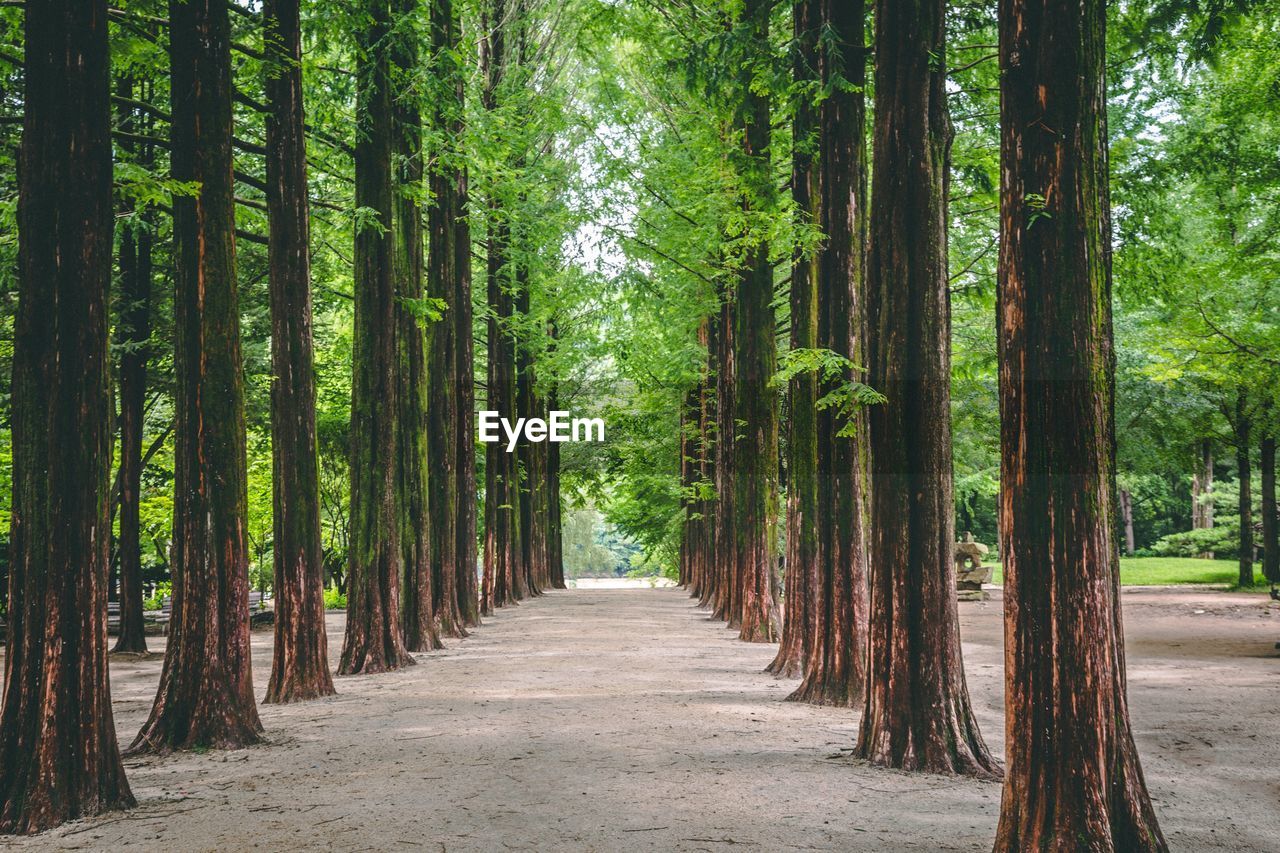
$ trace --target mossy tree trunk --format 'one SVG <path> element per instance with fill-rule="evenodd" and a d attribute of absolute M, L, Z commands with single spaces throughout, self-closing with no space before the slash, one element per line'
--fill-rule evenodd
<path fill-rule="evenodd" d="M 396 165 L 394 211 L 394 270 L 396 297 L 397 399 L 398 404 L 396 489 L 401 544 L 402 624 L 407 649 L 421 653 L 441 648 L 435 612 L 429 496 L 429 452 L 428 401 L 431 391 L 427 370 L 428 345 L 423 307 L 425 267 L 422 198 L 424 192 L 423 131 L 420 107 L 420 54 L 417 44 L 420 11 L 418 0 L 393 0 L 394 28 L 390 46 L 394 124 L 393 160 Z M 434 323 L 429 331 L 434 339 Z"/>
<path fill-rule="evenodd" d="M 12 395 L 13 498 L 10 520 L 9 620 L 0 722 L 0 833 L 36 833 L 70 820 L 134 805 L 117 744 L 108 679 L 106 618 L 110 530 L 111 404 L 108 339 L 113 220 L 108 20 L 105 0 L 47 0 L 25 10 L 24 121 L 19 170 L 19 273 Z"/>
<path fill-rule="evenodd" d="M 995 851 L 1157 851 L 1166 849 L 1145 785 L 1129 724 L 1115 527 L 1114 347 L 1112 333 L 1107 141 L 1104 69 L 1106 3 L 1101 0 L 1001 0 L 999 7 L 1002 121 L 1001 243 L 998 270 L 998 338 L 1002 449 L 1000 513 L 1005 603 L 1006 774 Z"/>
<path fill-rule="evenodd" d="M 801 674 L 813 639 L 813 611 L 818 555 L 817 411 L 818 381 L 814 372 L 802 372 L 790 379 L 787 448 L 787 484 L 784 618 L 779 652 L 766 671 L 791 679 Z M 792 123 L 792 195 L 800 225 L 817 226 L 819 220 L 818 205 L 820 198 L 816 151 L 817 133 L 816 106 L 810 90 L 799 97 Z M 817 347 L 817 250 L 797 249 L 792 260 L 790 303 L 791 324 L 790 343 L 791 350 L 811 350 Z M 793 5 L 793 79 L 797 85 L 813 86 L 818 79 L 818 39 L 821 9 L 819 0 L 801 0 Z"/>
<path fill-rule="evenodd" d="M 364 0 L 365 24 L 358 37 L 357 90 L 357 139 L 355 151 L 356 207 L 369 212 L 369 217 L 357 219 L 355 238 L 355 326 L 351 428 L 351 536 L 347 587 L 348 613 L 339 674 L 379 673 L 414 663 L 404 644 L 400 620 L 401 541 L 397 483 L 397 416 L 400 412 L 397 347 L 397 319 L 394 262 L 395 225 L 392 157 L 395 144 L 395 120 L 391 94 L 390 39 L 392 16 L 389 0 Z"/>
<path fill-rule="evenodd" d="M 745 250 L 734 303 L 734 354 L 736 385 L 733 413 L 740 432 L 733 440 L 734 547 L 730 558 L 736 567 L 740 598 L 734 612 L 740 625 L 740 639 L 750 642 L 775 642 L 780 638 L 775 592 L 777 581 L 776 524 L 778 509 L 778 394 L 772 380 L 777 367 L 772 265 L 766 236 L 754 235 Z M 741 173 L 746 190 L 744 205 L 748 211 L 769 209 L 774 195 L 770 153 L 770 97 L 754 85 L 755 59 L 769 54 L 769 14 L 773 4 L 760 0 L 745 0 L 740 23 L 745 27 L 745 55 L 740 74 L 740 121 L 744 130 Z"/>
<path fill-rule="evenodd" d="M 149 205 L 139 210 L 129 209 L 120 238 L 119 261 L 121 291 L 117 339 L 120 351 L 118 372 L 120 457 L 119 466 L 119 534 L 116 547 L 120 582 L 120 626 L 113 652 L 145 653 L 147 649 L 143 603 L 140 512 L 147 375 L 150 352 L 153 226 L 155 213 Z M 135 80 L 131 73 L 118 79 L 117 94 L 128 100 L 134 100 Z M 136 109 L 125 105 L 120 128 L 127 133 L 135 133 Z M 123 150 L 148 166 L 152 158 L 134 142 L 121 144 Z"/>
<path fill-rule="evenodd" d="M 830 94 L 822 101 L 818 116 L 818 224 L 825 238 L 816 258 L 816 344 L 861 366 L 864 360 L 866 204 L 865 83 L 865 3 L 846 0 L 821 0 L 818 25 L 827 36 L 817 55 L 819 78 Z M 848 415 L 829 407 L 816 414 L 816 535 L 819 543 L 804 681 L 789 699 L 852 708 L 862 701 L 865 682 L 868 597 L 864 530 L 866 423 L 863 411 Z M 847 372 L 835 380 L 821 384 L 815 392 L 820 397 L 836 389 L 838 383 L 862 378 Z"/>
<path fill-rule="evenodd" d="M 879 0 L 875 5 L 875 112 L 868 276 L 870 385 L 887 396 L 887 403 L 870 407 L 868 420 L 873 477 L 870 512 L 868 661 L 867 690 L 855 754 L 871 763 L 908 770 L 993 776 L 999 772 L 980 735 L 970 704 L 961 657 L 955 589 L 953 495 L 950 417 L 950 329 L 946 229 L 947 174 L 951 136 L 945 80 L 945 2 L 941 0 Z"/>
<path fill-rule="evenodd" d="M 302 89 L 300 0 L 266 0 L 263 7 L 264 49 L 268 58 L 264 86 L 269 111 L 266 122 L 267 201 L 270 226 L 268 248 L 272 327 L 273 556 L 275 599 L 275 638 L 272 668 L 265 699 L 269 703 L 303 701 L 335 693 L 329 668 L 323 594 L 324 580 L 319 498 L 309 245 L 310 235 Z"/>
<path fill-rule="evenodd" d="M 228 8 L 218 0 L 174 0 L 170 3 L 171 123 L 171 169 L 174 180 L 199 184 L 198 194 L 174 196 L 176 433 L 175 438 L 173 607 L 160 686 L 151 713 L 131 747 L 132 752 L 154 752 L 201 747 L 237 748 L 260 741 L 261 728 L 253 692 L 249 634 L 246 448 L 232 169 L 232 84 Z"/>

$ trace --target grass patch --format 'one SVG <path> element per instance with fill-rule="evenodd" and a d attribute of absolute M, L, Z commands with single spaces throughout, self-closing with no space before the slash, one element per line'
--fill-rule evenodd
<path fill-rule="evenodd" d="M 1226 585 L 1235 589 L 1238 576 L 1238 563 L 1234 560 L 1215 560 L 1173 557 L 1137 557 L 1120 559 L 1122 586 L 1195 585 Z M 1260 567 L 1254 567 L 1257 581 L 1252 589 L 1264 589 L 1267 585 L 1260 573 Z M 993 571 L 993 583 L 1002 584 L 1002 567 L 995 564 Z"/>

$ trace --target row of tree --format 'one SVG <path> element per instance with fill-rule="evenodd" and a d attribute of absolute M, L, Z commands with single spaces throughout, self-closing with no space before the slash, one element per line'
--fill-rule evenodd
<path fill-rule="evenodd" d="M 274 655 L 266 702 L 291 702 L 333 694 L 325 627 L 325 575 L 338 576 L 323 546 L 313 309 L 314 207 L 339 208 L 316 196 L 311 164 L 352 191 L 349 479 L 345 516 L 347 621 L 338 674 L 377 673 L 414 663 L 410 653 L 441 648 L 441 637 L 464 637 L 486 611 L 564 584 L 560 565 L 559 456 L 550 444 L 489 452 L 483 597 L 479 581 L 469 162 L 464 146 L 469 68 L 457 8 L 449 1 L 363 0 L 353 15 L 354 71 L 336 75 L 353 86 L 354 142 L 311 121 L 304 109 L 303 21 L 298 0 L 269 0 L 259 12 L 219 0 L 174 1 L 165 16 L 59 0 L 22 7 L 18 291 L 12 403 L 13 468 L 7 646 L 0 748 L 0 832 L 32 832 L 132 803 L 111 716 L 106 630 L 113 550 L 119 566 L 120 651 L 144 651 L 141 505 L 147 461 L 171 436 L 168 428 L 145 450 L 149 366 L 166 363 L 154 341 L 154 251 L 167 219 L 172 270 L 172 611 L 159 690 L 132 753 L 245 746 L 262 737 L 251 672 L 247 437 L 239 243 L 265 247 L 270 319 L 269 339 Z M 556 406 L 556 390 L 534 368 L 545 349 L 528 344 L 520 324 L 552 322 L 530 305 L 530 244 L 497 179 L 486 187 L 488 406 L 529 416 Z M 508 90 L 528 87 L 529 20 L 522 5 L 486 4 L 481 49 L 486 110 L 499 110 Z M 112 371 L 110 295 L 118 209 L 119 308 L 114 337 L 120 365 Z M 245 140 L 236 105 L 265 120 L 263 143 Z M 117 386 L 120 459 L 114 488 L 110 481 Z M 236 40 L 233 19 L 260 34 L 261 50 Z M 265 214 L 266 236 L 243 226 L 245 209 Z M 354 164 L 349 178 L 317 155 L 317 148 Z M 152 51 L 144 61 L 111 59 L 164 45 L 165 68 Z M 252 57 L 261 76 L 246 81 L 236 56 Z M 153 175 L 159 153 L 168 157 L 169 176 Z M 246 169 L 245 157 L 256 157 L 262 178 Z M 157 101 L 168 76 L 168 110 Z M 260 84 L 262 101 L 245 91 Z"/>
<path fill-rule="evenodd" d="M 961 658 L 955 593 L 947 190 L 953 134 L 947 93 L 946 6 L 942 0 L 860 3 L 802 0 L 794 4 L 793 81 L 801 96 L 793 120 L 791 187 L 794 214 L 820 231 L 816 245 L 799 247 L 791 265 L 788 382 L 785 622 L 773 672 L 804 675 L 793 699 L 863 708 L 855 755 L 882 766 L 1006 779 L 996 850 L 1052 849 L 1165 850 L 1137 760 L 1126 708 L 1115 505 L 1114 369 L 1105 90 L 1105 3 L 1001 2 L 999 10 L 1001 164 L 998 323 L 1001 432 L 1001 549 L 1005 570 L 1007 770 L 987 750 L 972 711 Z M 766 232 L 748 233 L 719 294 L 720 306 L 699 327 L 708 363 L 683 405 L 682 455 L 685 518 L 679 579 L 745 640 L 774 640 L 778 616 L 774 597 L 777 428 L 772 270 Z M 732 23 L 740 77 L 734 81 L 742 208 L 771 205 L 768 90 L 754 77 L 768 62 L 770 4 L 746 2 Z M 870 163 L 866 154 L 864 21 L 872 13 L 875 61 Z"/>

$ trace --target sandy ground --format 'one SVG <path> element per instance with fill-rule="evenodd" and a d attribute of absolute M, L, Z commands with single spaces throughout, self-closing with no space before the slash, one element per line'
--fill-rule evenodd
<path fill-rule="evenodd" d="M 742 644 L 675 589 L 563 591 L 500 613 L 471 636 L 397 674 L 338 679 L 340 697 L 302 705 L 262 707 L 269 744 L 231 753 L 188 754 L 127 761 L 138 810 L 72 824 L 36 838 L 0 842 L 15 849 L 274 850 L 708 850 L 989 850 L 999 809 L 1000 785 L 959 778 L 908 774 L 864 767 L 846 757 L 857 729 L 857 714 L 781 702 L 793 684 L 761 673 L 774 647 Z M 1280 611 L 1257 596 L 1142 589 L 1125 595 L 1131 701 L 1138 743 L 1165 834 L 1177 851 L 1280 851 Z M 982 730 L 993 749 L 1002 753 L 1000 603 L 961 604 L 967 673 Z M 151 700 L 161 664 L 158 659 L 112 663 L 116 716 L 123 742 L 132 739 Z M 270 632 L 253 638 L 259 694 L 268 679 Z M 329 633 L 336 661 L 343 617 L 330 614 Z"/>

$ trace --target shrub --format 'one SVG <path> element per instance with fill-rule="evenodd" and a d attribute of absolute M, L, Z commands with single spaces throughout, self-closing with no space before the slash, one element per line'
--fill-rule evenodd
<path fill-rule="evenodd" d="M 347 606 L 347 596 L 336 588 L 326 588 L 323 593 L 324 597 L 324 605 L 326 610 L 345 610 Z"/>

